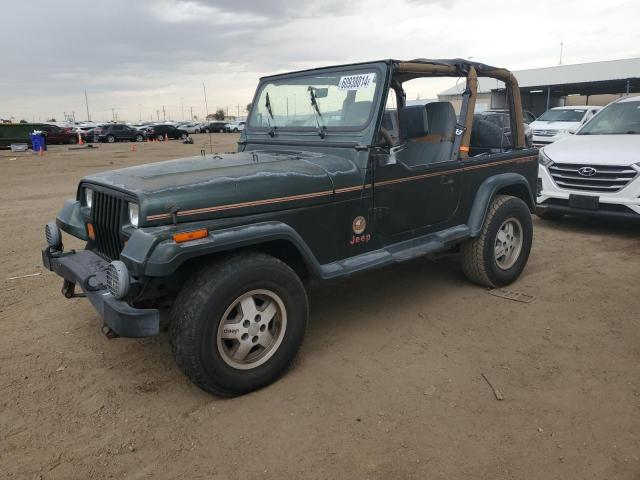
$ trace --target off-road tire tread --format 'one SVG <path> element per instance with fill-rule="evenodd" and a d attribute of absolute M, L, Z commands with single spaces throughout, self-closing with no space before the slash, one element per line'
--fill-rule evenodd
<path fill-rule="evenodd" d="M 499 209 L 503 205 L 514 197 L 505 195 L 495 195 L 492 200 L 486 216 L 479 236 L 468 240 L 462 243 L 461 248 L 461 263 L 464 274 L 472 282 L 482 286 L 491 287 L 496 286 L 490 278 L 487 269 L 487 265 L 483 254 L 485 246 L 487 240 L 488 228 Z"/>
<path fill-rule="evenodd" d="M 197 356 L 198 342 L 196 335 L 197 325 L 195 309 L 203 302 L 208 300 L 209 295 L 215 295 L 216 285 L 219 285 L 235 271 L 246 266 L 250 268 L 258 264 L 268 262 L 288 269 L 300 282 L 300 286 L 304 291 L 304 286 L 295 273 L 287 264 L 269 255 L 258 252 L 247 253 L 245 252 L 222 257 L 200 269 L 191 280 L 186 283 L 177 296 L 173 305 L 169 330 L 169 337 L 172 351 L 176 364 L 189 379 L 197 386 L 206 391 L 222 397 L 229 397 L 238 396 L 237 392 L 222 388 L 208 379 L 200 367 Z M 290 368 L 296 357 L 293 357 L 283 374 Z"/>

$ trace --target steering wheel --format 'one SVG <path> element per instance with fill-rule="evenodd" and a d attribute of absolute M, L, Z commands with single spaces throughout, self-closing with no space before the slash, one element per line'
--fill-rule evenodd
<path fill-rule="evenodd" d="M 393 146 L 394 144 L 393 138 L 388 130 L 382 127 L 380 127 L 380 134 L 383 138 L 389 147 Z"/>

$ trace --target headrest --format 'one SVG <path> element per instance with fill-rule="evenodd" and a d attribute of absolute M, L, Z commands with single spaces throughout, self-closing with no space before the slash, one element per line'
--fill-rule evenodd
<path fill-rule="evenodd" d="M 454 109 L 450 102 L 434 102 L 426 104 L 425 108 L 427 117 L 429 120 L 429 133 L 447 136 L 453 135 L 457 121 Z"/>
<path fill-rule="evenodd" d="M 357 126 L 365 124 L 369 117 L 371 111 L 372 101 L 358 101 L 360 102 L 355 102 L 349 106 L 345 116 L 344 123 L 346 125 L 353 126 Z"/>
<path fill-rule="evenodd" d="M 427 112 L 424 105 L 417 105 L 413 106 L 406 106 L 400 110 L 400 117 L 399 121 L 400 125 L 400 136 L 404 139 L 420 137 L 427 135 L 429 129 L 428 127 Z"/>

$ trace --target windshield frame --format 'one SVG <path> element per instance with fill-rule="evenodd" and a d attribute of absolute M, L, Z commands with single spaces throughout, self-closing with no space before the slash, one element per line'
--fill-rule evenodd
<path fill-rule="evenodd" d="M 253 133 L 266 134 L 274 127 L 252 125 L 253 111 L 259 101 L 262 92 L 266 85 L 291 78 L 298 78 L 345 72 L 354 73 L 370 73 L 375 72 L 379 79 L 376 83 L 376 90 L 372 98 L 372 105 L 366 122 L 359 126 L 325 126 L 326 135 L 337 134 L 364 134 L 371 126 L 380 112 L 380 105 L 386 89 L 389 78 L 389 66 L 384 62 L 377 62 L 373 63 L 362 63 L 314 69 L 261 78 L 253 97 L 252 108 L 247 117 L 244 130 L 249 134 Z M 300 133 L 317 135 L 318 126 L 290 126 L 276 124 L 278 133 Z"/>

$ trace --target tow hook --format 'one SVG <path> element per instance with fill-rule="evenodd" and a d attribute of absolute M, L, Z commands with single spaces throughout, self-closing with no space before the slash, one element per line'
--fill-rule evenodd
<path fill-rule="evenodd" d="M 112 330 L 109 326 L 105 324 L 105 325 L 102 326 L 102 333 L 109 339 L 113 339 L 118 337 L 118 334 Z"/>
<path fill-rule="evenodd" d="M 75 283 L 71 282 L 67 280 L 63 280 L 63 285 L 61 291 L 64 296 L 68 299 L 70 299 L 74 297 L 75 291 Z"/>
<path fill-rule="evenodd" d="M 64 296 L 68 299 L 75 298 L 85 297 L 87 296 L 83 293 L 77 294 L 75 292 L 75 288 L 76 284 L 67 280 L 63 280 L 63 285 L 61 291 Z"/>

